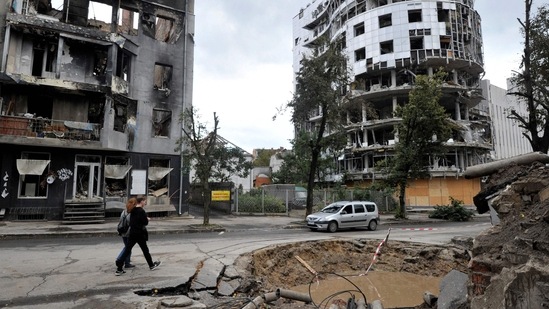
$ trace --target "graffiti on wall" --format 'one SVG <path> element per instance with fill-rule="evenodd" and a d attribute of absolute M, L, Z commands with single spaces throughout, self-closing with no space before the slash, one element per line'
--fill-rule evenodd
<path fill-rule="evenodd" d="M 70 178 L 73 174 L 71 170 L 69 169 L 63 168 L 57 171 L 58 177 L 61 181 L 65 181 Z"/>
<path fill-rule="evenodd" d="M 8 185 L 9 176 L 7 172 L 5 172 L 5 174 L 2 180 L 3 180 L 3 189 L 1 195 L 2 198 L 6 198 L 9 194 L 7 187 Z"/>

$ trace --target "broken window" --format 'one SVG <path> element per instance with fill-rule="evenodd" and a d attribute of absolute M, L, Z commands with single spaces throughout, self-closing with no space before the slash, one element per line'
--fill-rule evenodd
<path fill-rule="evenodd" d="M 155 37 L 155 39 L 159 41 L 164 42 L 173 43 L 175 40 L 175 33 L 174 20 L 156 16 Z"/>
<path fill-rule="evenodd" d="M 361 35 L 365 33 L 365 29 L 364 22 L 362 22 L 354 26 L 354 33 L 355 37 Z"/>
<path fill-rule="evenodd" d="M 35 41 L 34 43 L 33 41 L 33 53 L 32 74 L 33 76 L 37 76 L 41 77 L 43 69 L 45 53 L 46 45 L 44 42 L 39 42 Z"/>
<path fill-rule="evenodd" d="M 46 153 L 22 153 L 21 158 L 17 160 L 17 168 L 19 175 L 19 198 L 43 198 L 47 197 L 48 181 L 47 179 L 50 174 L 49 168 L 50 164 L 50 154 Z"/>
<path fill-rule="evenodd" d="M 84 26 L 91 26 L 104 31 L 110 32 L 111 28 L 112 16 L 112 6 L 102 3 L 93 1 L 89 1 L 89 5 L 87 9 L 87 24 Z M 71 6 L 78 6 L 79 3 L 75 1 L 71 1 L 69 5 L 69 10 Z"/>
<path fill-rule="evenodd" d="M 16 10 L 17 12 L 20 12 L 23 14 L 35 15 L 37 14 L 46 14 L 52 9 L 51 4 L 49 0 L 23 0 L 21 1 L 13 1 L 12 5 Z M 19 11 L 19 7 L 21 10 Z"/>
<path fill-rule="evenodd" d="M 393 53 L 393 41 L 391 40 L 389 41 L 380 42 L 380 50 L 381 54 L 384 54 Z"/>
<path fill-rule="evenodd" d="M 118 33 L 130 35 L 134 36 L 138 35 L 138 28 L 139 14 L 138 12 L 123 8 L 120 8 L 119 12 L 118 23 Z"/>
<path fill-rule="evenodd" d="M 422 49 L 424 48 L 423 41 L 423 37 L 411 37 L 410 40 L 410 46 L 411 50 L 415 50 Z"/>
<path fill-rule="evenodd" d="M 170 198 L 167 196 L 169 189 L 169 175 L 173 168 L 170 168 L 170 159 L 150 159 L 149 163 L 148 174 L 148 188 L 149 194 L 156 198 L 161 197 Z M 161 203 L 159 200 L 155 203 Z"/>
<path fill-rule="evenodd" d="M 422 20 L 422 13 L 421 9 L 417 9 L 419 10 L 409 10 L 408 13 L 408 20 L 410 23 L 417 22 L 421 22 Z"/>
<path fill-rule="evenodd" d="M 119 77 L 125 81 L 129 81 L 130 79 L 130 75 L 129 77 L 130 72 L 132 55 L 127 51 L 123 49 L 119 49 L 117 57 L 117 61 L 115 75 Z"/>
<path fill-rule="evenodd" d="M 447 9 L 438 9 L 437 14 L 438 12 L 438 21 L 441 22 L 449 22 L 449 10 Z"/>
<path fill-rule="evenodd" d="M 27 102 L 27 113 L 33 114 L 35 118 L 43 118 L 52 119 L 53 109 L 53 98 L 49 96 L 42 95 L 40 91 L 36 91 L 28 95 Z"/>
<path fill-rule="evenodd" d="M 129 158 L 123 157 L 106 157 L 105 160 L 104 174 L 105 180 L 105 195 L 108 197 L 120 197 L 122 198 L 127 196 L 128 182 L 129 180 L 128 173 L 131 168 Z"/>
<path fill-rule="evenodd" d="M 57 49 L 57 44 L 54 44 L 50 43 L 46 45 L 47 48 L 45 52 L 45 62 L 44 71 L 49 72 L 56 72 Z"/>
<path fill-rule="evenodd" d="M 387 15 L 383 15 L 379 16 L 378 21 L 379 19 L 379 28 L 382 28 L 387 27 L 392 25 L 392 19 L 391 14 L 385 14 Z"/>
<path fill-rule="evenodd" d="M 91 199 L 96 197 L 100 197 L 100 184 L 101 174 L 100 170 L 101 166 L 101 157 L 97 156 L 81 155 L 77 155 L 76 157 L 74 179 L 73 188 L 74 198 L 81 199 Z"/>
<path fill-rule="evenodd" d="M 358 61 L 366 59 L 366 52 L 365 48 L 361 48 L 357 50 L 356 49 L 354 53 L 355 55 L 355 61 Z"/>
<path fill-rule="evenodd" d="M 154 89 L 162 91 L 167 91 L 166 96 L 169 95 L 171 79 L 172 75 L 172 67 L 170 66 L 156 63 L 155 65 L 154 74 Z"/>
<path fill-rule="evenodd" d="M 94 62 L 93 75 L 96 76 L 104 76 L 106 71 L 107 64 L 108 52 L 105 50 L 101 49 L 97 49 L 95 50 L 94 51 Z"/>
<path fill-rule="evenodd" d="M 114 130 L 120 132 L 124 132 L 126 127 L 127 117 L 127 106 L 126 104 L 121 102 L 115 101 L 114 104 Z"/>
<path fill-rule="evenodd" d="M 440 39 L 440 45 L 441 49 L 446 50 L 446 49 L 450 49 L 451 41 L 451 37 L 449 36 L 441 36 Z"/>
<path fill-rule="evenodd" d="M 170 130 L 171 124 L 171 120 L 172 112 L 168 110 L 157 109 L 153 109 L 153 119 L 154 137 L 169 137 Z"/>

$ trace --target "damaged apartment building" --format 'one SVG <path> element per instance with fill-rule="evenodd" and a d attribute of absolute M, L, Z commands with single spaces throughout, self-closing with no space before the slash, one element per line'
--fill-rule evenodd
<path fill-rule="evenodd" d="M 453 137 L 446 142 L 447 152 L 443 157 L 431 158 L 430 178 L 413 180 L 407 192 L 407 206 L 424 206 L 447 205 L 451 196 L 472 206 L 472 197 L 480 190 L 480 180 L 465 179 L 462 174 L 469 166 L 484 163 L 493 158 L 492 126 L 488 102 L 482 92 L 483 60 L 481 18 L 474 8 L 474 0 L 442 0 L 438 1 L 404 0 L 318 0 L 312 2 L 295 16 L 293 21 L 294 45 L 294 72 L 299 71 L 302 55 L 309 55 L 323 36 L 332 41 L 341 40 L 348 59 L 353 81 L 348 90 L 350 96 L 363 102 L 358 106 L 349 104 L 346 117 L 347 146 L 338 160 L 338 168 L 330 180 L 344 179 L 349 187 L 365 187 L 385 176 L 376 169 L 377 162 L 391 156 L 398 139 L 394 129 L 400 120 L 393 116 L 397 106 L 406 104 L 416 76 L 422 74 L 432 74 L 441 69 L 448 74 L 442 86 L 443 96 L 439 101 L 451 118 Z M 323 111 L 314 111 L 306 127 L 314 128 Z M 367 113 L 373 109 L 376 113 Z"/>
<path fill-rule="evenodd" d="M 148 197 L 148 213 L 182 211 L 181 205 L 189 186 L 188 175 L 182 174 L 178 142 L 181 136 L 180 113 L 191 105 L 194 45 L 194 0 L 96 0 L 7 0 L 0 7 L 0 50 L 1 56 L 0 87 L 0 171 L 2 178 L 0 214 L 9 220 L 33 220 L 100 221 L 112 211 L 120 211 L 129 197 L 143 195 Z"/>

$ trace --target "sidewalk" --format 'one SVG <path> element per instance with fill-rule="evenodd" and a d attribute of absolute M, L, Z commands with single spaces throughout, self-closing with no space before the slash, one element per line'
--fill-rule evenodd
<path fill-rule="evenodd" d="M 288 216 L 268 216 L 230 215 L 210 217 L 209 226 L 203 226 L 203 217 L 196 217 L 187 215 L 157 218 L 151 218 L 148 228 L 149 234 L 166 234 L 231 231 L 237 231 L 259 229 L 307 229 L 304 220 L 304 214 L 293 213 Z M 116 228 L 119 218 L 108 218 L 104 223 L 90 224 L 63 224 L 59 221 L 0 221 L 0 239 L 14 239 L 60 237 L 94 237 L 117 236 Z M 393 214 L 381 214 L 381 225 L 401 223 L 408 224 L 416 224 L 441 221 L 437 219 L 429 219 L 427 211 L 411 211 L 407 213 L 408 219 L 404 220 L 396 220 Z M 474 218 L 485 216 L 476 214 Z"/>

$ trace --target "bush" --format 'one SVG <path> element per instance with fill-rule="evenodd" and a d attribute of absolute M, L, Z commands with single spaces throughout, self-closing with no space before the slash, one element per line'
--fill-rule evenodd
<path fill-rule="evenodd" d="M 241 213 L 286 213 L 286 208 L 284 203 L 275 197 L 267 195 L 264 196 L 264 212 L 262 206 L 262 196 L 258 194 L 248 194 L 239 196 L 238 202 L 238 211 Z"/>
<path fill-rule="evenodd" d="M 434 206 L 435 210 L 429 213 L 429 218 L 433 218 L 454 221 L 468 221 L 474 216 L 474 212 L 470 210 L 463 207 L 463 201 L 455 199 L 450 196 L 450 205 L 440 205 Z"/>

